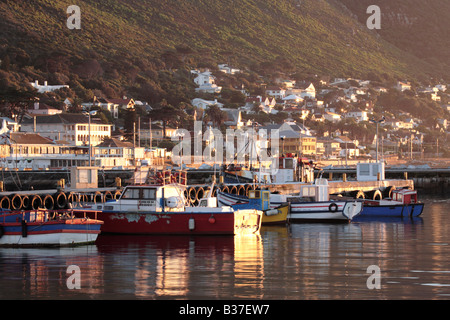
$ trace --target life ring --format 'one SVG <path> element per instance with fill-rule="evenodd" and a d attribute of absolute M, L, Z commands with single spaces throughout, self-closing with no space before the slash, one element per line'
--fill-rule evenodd
<path fill-rule="evenodd" d="M 338 209 L 338 207 L 336 203 L 331 203 L 329 206 L 329 211 L 332 212 L 336 212 Z"/>

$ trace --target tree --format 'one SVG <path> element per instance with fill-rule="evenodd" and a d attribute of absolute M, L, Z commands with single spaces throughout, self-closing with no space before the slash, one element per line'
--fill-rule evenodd
<path fill-rule="evenodd" d="M 219 128 L 226 121 L 227 117 L 227 116 L 226 112 L 222 111 L 217 105 L 212 105 L 206 110 L 205 114 L 206 118 L 212 122 L 214 127 Z"/>
<path fill-rule="evenodd" d="M 180 109 L 175 107 L 167 102 L 164 98 L 160 103 L 155 106 L 155 107 L 149 114 L 150 117 L 155 120 L 161 120 L 163 123 L 163 133 L 166 137 L 166 128 L 167 124 L 172 124 L 178 127 L 186 113 Z"/>

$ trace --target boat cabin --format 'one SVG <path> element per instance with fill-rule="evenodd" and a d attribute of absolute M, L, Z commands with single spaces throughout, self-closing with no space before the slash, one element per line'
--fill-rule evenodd
<path fill-rule="evenodd" d="M 103 210 L 120 211 L 132 211 L 136 212 L 149 211 L 163 212 L 172 211 L 183 211 L 185 207 L 185 200 L 182 188 L 176 185 L 164 185 L 160 186 L 154 185 L 137 185 L 133 186 L 126 186 L 119 199 L 114 201 L 109 201 L 104 204 Z"/>
<path fill-rule="evenodd" d="M 399 189 L 397 190 L 393 190 L 392 193 L 392 200 L 395 201 L 401 202 L 403 204 L 414 204 L 418 202 L 417 199 L 417 192 L 416 190 L 406 189 Z"/>
<path fill-rule="evenodd" d="M 309 198 L 313 201 L 315 202 L 322 201 L 329 201 L 328 185 L 328 181 L 325 179 L 316 179 L 314 184 L 308 184 L 301 186 L 301 190 L 300 195 L 303 198 Z"/>
<path fill-rule="evenodd" d="M 268 190 L 249 190 L 248 194 L 248 198 L 251 199 L 260 200 L 261 202 L 261 210 L 266 210 L 270 208 L 270 191 Z"/>

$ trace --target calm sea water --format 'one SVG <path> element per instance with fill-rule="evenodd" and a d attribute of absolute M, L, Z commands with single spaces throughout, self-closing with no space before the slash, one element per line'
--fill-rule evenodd
<path fill-rule="evenodd" d="M 127 300 L 152 299 L 203 299 L 326 300 L 445 299 L 450 299 L 450 200 L 422 199 L 426 202 L 425 211 L 419 219 L 395 219 L 387 221 L 369 221 L 340 224 L 293 224 L 283 227 L 264 227 L 260 236 L 230 237 L 197 237 L 123 236 L 101 235 L 95 245 L 61 249 L 0 249 L 0 300 L 59 299 L 115 299 Z M 74 283 L 71 273 L 67 273 L 69 265 L 79 267 L 79 289 L 70 289 L 67 284 Z"/>

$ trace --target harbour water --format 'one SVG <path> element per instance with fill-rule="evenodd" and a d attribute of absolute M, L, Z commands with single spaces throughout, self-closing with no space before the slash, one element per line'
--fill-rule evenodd
<path fill-rule="evenodd" d="M 72 248 L 22 249 L 0 248 L 0 300 L 13 300 L 85 299 L 92 300 L 228 300 L 245 299 L 262 301 L 279 300 L 433 300 L 450 300 L 450 199 L 422 199 L 426 203 L 424 212 L 421 217 L 413 220 L 407 219 L 376 220 L 336 224 L 314 223 L 264 227 L 260 236 L 227 237 L 211 236 L 190 237 L 186 236 L 127 236 L 101 235 L 95 245 Z"/>

